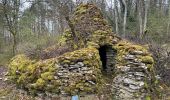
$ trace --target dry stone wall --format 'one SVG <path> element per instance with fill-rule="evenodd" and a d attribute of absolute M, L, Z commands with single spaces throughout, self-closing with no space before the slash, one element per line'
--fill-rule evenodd
<path fill-rule="evenodd" d="M 65 95 L 86 94 L 93 94 L 98 92 L 102 84 L 101 63 L 99 55 L 98 50 L 94 48 L 87 48 L 83 49 L 77 50 L 76 51 L 68 53 L 66 53 L 63 55 L 56 58 L 45 60 L 44 61 L 32 62 L 30 59 L 23 55 L 19 55 L 12 59 L 10 64 L 9 67 L 9 79 L 13 80 L 19 87 L 23 88 L 28 89 L 30 93 L 35 94 L 44 94 L 55 93 Z"/>
<path fill-rule="evenodd" d="M 85 48 L 87 49 L 82 49 L 69 53 L 67 53 L 63 55 L 58 58 L 58 65 L 59 67 L 56 73 L 57 76 L 56 76 L 59 81 L 60 79 L 62 83 L 60 88 L 62 89 L 61 93 L 77 94 L 85 93 L 86 94 L 99 92 L 98 91 L 102 82 L 101 65 L 101 63 L 99 55 L 98 50 L 94 48 Z"/>
<path fill-rule="evenodd" d="M 116 66 L 115 67 L 118 73 L 113 80 L 113 94 L 115 99 L 118 100 L 143 100 L 150 96 L 150 88 L 151 90 L 153 83 L 154 85 L 154 77 L 153 66 L 154 62 L 153 59 L 150 54 L 145 47 L 139 46 L 140 45 L 135 45 L 131 43 L 128 43 L 124 41 L 125 42 L 119 43 L 118 44 L 118 51 L 122 51 L 127 50 L 125 54 L 124 52 L 121 56 L 121 58 L 118 57 L 117 59 L 121 59 L 121 61 L 118 61 Z M 123 47 L 125 48 L 122 48 Z"/>
<path fill-rule="evenodd" d="M 148 98 L 150 99 L 150 94 L 153 90 L 153 86 L 155 86 L 154 65 L 154 61 L 152 57 L 151 53 L 148 52 L 147 47 L 131 43 L 126 40 L 121 39 L 113 33 L 111 28 L 103 17 L 100 10 L 96 6 L 92 4 L 81 4 L 76 10 L 73 17 L 72 22 L 74 26 L 76 35 L 79 41 L 75 43 L 70 30 L 67 30 L 63 36 L 61 45 L 62 43 L 63 47 L 65 44 L 70 45 L 70 48 L 73 48 L 74 51 L 65 53 L 65 54 L 52 58 L 45 60 L 40 60 L 36 61 L 31 59 L 24 55 L 18 55 L 12 59 L 9 65 L 8 75 L 8 79 L 33 94 L 60 94 L 64 95 L 87 94 L 97 94 L 101 91 L 103 86 L 108 83 L 103 81 L 105 76 L 102 73 L 102 65 L 106 64 L 108 72 L 110 72 L 110 80 L 112 81 L 111 85 L 113 97 L 110 97 L 120 100 L 140 100 Z M 110 47 L 104 51 L 106 55 L 106 62 L 102 63 L 101 57 L 102 57 L 99 53 L 100 47 L 109 45 Z"/>

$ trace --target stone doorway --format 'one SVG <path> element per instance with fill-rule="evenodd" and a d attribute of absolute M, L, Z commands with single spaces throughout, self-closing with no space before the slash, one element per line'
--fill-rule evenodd
<path fill-rule="evenodd" d="M 116 50 L 111 47 L 113 46 L 107 45 L 103 45 L 105 46 L 101 46 L 99 49 L 100 61 L 101 59 L 102 65 L 102 70 L 103 72 L 112 73 L 114 71 L 115 65 L 115 58 L 117 50 L 116 52 Z"/>

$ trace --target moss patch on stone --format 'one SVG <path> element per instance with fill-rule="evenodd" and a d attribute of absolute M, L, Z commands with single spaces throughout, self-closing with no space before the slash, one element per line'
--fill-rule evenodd
<path fill-rule="evenodd" d="M 154 62 L 153 58 L 150 56 L 142 56 L 141 58 L 140 56 L 141 62 L 149 64 L 153 64 Z"/>
<path fill-rule="evenodd" d="M 102 84 L 101 65 L 101 63 L 98 50 L 94 48 L 90 47 L 86 48 L 63 54 L 63 55 L 56 58 L 44 60 L 43 61 L 41 60 L 37 62 L 31 60 L 27 57 L 24 55 L 18 55 L 12 59 L 10 64 L 9 65 L 9 71 L 8 78 L 21 87 L 24 88 L 28 89 L 30 93 L 34 94 L 40 92 L 47 91 L 53 93 L 59 93 L 63 91 L 68 94 L 85 93 L 96 93 L 99 91 Z M 80 67 L 76 69 L 79 72 L 74 72 L 74 70 L 70 70 L 70 67 L 73 67 L 71 66 Z M 83 69 L 84 66 L 87 69 Z M 65 74 L 63 73 L 67 73 L 66 77 Z M 66 72 L 62 72 L 63 70 Z M 57 74 L 61 73 L 61 75 Z M 66 85 L 67 83 L 67 86 L 63 86 Z"/>
<path fill-rule="evenodd" d="M 117 56 L 116 59 L 119 65 L 125 65 L 126 63 L 125 58 L 124 60 L 125 55 L 130 54 L 136 55 L 136 57 L 142 61 L 142 62 L 147 63 L 153 64 L 154 63 L 153 58 L 152 58 L 150 53 L 148 51 L 147 47 L 137 44 L 132 43 L 127 41 L 128 40 L 123 40 L 119 41 L 116 45 L 113 45 L 113 48 L 117 50 L 118 54 L 117 52 Z M 140 53 L 138 53 L 137 55 L 136 51 L 142 52 Z"/>

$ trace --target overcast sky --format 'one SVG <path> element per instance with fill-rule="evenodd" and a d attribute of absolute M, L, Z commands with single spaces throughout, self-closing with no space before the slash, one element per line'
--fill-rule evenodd
<path fill-rule="evenodd" d="M 31 3 L 27 1 L 29 0 L 21 0 L 22 4 L 21 11 L 23 11 L 32 5 L 29 4 Z M 111 0 L 106 0 L 109 7 L 110 5 L 111 7 Z M 73 2 L 76 2 L 76 0 L 73 0 Z M 84 3 L 86 3 L 86 0 L 84 0 Z M 112 1 L 112 3 L 113 3 L 113 2 Z"/>

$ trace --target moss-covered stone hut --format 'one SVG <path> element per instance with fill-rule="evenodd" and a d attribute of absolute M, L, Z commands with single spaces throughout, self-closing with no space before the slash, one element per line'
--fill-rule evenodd
<path fill-rule="evenodd" d="M 33 60 L 23 54 L 18 55 L 11 59 L 9 66 L 8 74 L 8 78 L 20 87 L 21 87 L 33 94 L 42 93 L 60 94 L 64 95 L 87 94 L 97 94 L 101 91 L 105 83 L 104 79 L 105 75 L 104 73 L 107 73 L 112 83 L 111 87 L 113 98 L 120 100 L 144 99 L 149 97 L 152 89 L 151 85 L 155 83 L 154 73 L 153 69 L 154 61 L 152 57 L 152 54 L 148 52 L 147 47 L 133 43 L 129 42 L 126 40 L 122 39 L 112 32 L 112 30 L 108 23 L 103 17 L 102 13 L 97 7 L 92 4 L 80 4 L 75 11 L 71 20 L 77 38 L 77 42 L 75 42 L 70 29 L 66 30 L 64 34 L 61 39 L 61 46 L 69 45 L 72 50 L 71 52 L 67 52 L 61 55 L 51 58 L 43 60 Z"/>

